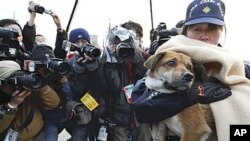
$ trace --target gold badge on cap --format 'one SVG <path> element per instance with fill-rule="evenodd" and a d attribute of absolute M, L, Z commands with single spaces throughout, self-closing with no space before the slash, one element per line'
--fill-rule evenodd
<path fill-rule="evenodd" d="M 207 6 L 205 7 L 204 7 L 202 11 L 207 14 L 208 13 L 212 10 Z"/>

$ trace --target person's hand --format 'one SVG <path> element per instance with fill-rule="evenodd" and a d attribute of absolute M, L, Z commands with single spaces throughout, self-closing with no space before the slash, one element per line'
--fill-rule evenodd
<path fill-rule="evenodd" d="M 30 13 L 30 17 L 28 23 L 29 26 L 33 26 L 35 23 L 36 12 L 35 11 L 35 6 L 39 5 L 33 1 L 29 1 L 29 5 L 28 8 Z"/>
<path fill-rule="evenodd" d="M 80 56 L 77 60 L 78 65 L 79 64 L 83 64 L 89 61 L 92 61 L 94 59 L 84 53 L 84 57 Z"/>
<path fill-rule="evenodd" d="M 231 87 L 229 87 L 213 77 L 208 77 L 205 68 L 202 64 L 198 63 L 194 63 L 194 67 L 195 79 L 193 84 L 190 89 L 189 87 L 188 94 L 188 96 L 190 101 L 196 103 L 207 104 L 221 100 L 222 100 L 232 95 L 230 88 Z"/>
<path fill-rule="evenodd" d="M 62 30 L 61 22 L 59 17 L 54 11 L 51 15 L 55 24 L 56 24 L 57 28 L 57 29 Z"/>
<path fill-rule="evenodd" d="M 14 108 L 17 108 L 19 104 L 21 104 L 24 100 L 25 98 L 31 94 L 31 91 L 29 90 L 24 90 L 20 92 L 20 91 L 17 90 L 13 92 L 11 96 L 10 100 L 8 104 Z"/>

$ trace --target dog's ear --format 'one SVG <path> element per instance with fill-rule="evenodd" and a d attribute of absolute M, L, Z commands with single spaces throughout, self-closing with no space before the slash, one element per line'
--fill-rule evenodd
<path fill-rule="evenodd" d="M 195 75 L 195 79 L 199 81 L 200 82 L 205 82 L 208 78 L 206 70 L 203 64 L 195 62 L 193 62 L 194 73 Z"/>
<path fill-rule="evenodd" d="M 155 68 L 156 63 L 162 59 L 166 52 L 162 52 L 155 54 L 151 56 L 144 62 L 144 66 L 148 69 L 153 70 L 151 69 Z"/>

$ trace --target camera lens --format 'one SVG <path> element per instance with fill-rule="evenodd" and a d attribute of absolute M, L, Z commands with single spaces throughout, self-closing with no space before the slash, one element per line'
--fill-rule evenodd
<path fill-rule="evenodd" d="M 94 58 L 98 58 L 101 54 L 101 51 L 100 50 L 96 48 L 97 49 L 93 49 L 91 52 L 91 56 Z"/>
<path fill-rule="evenodd" d="M 57 72 L 62 75 L 63 75 L 67 74 L 70 70 L 70 68 L 69 64 L 65 63 L 60 63 L 57 69 Z"/>
<path fill-rule="evenodd" d="M 31 81 L 32 89 L 36 89 L 41 88 L 42 82 L 41 81 L 41 77 L 37 74 L 33 74 L 32 77 Z M 28 83 L 29 83 L 29 82 L 28 81 Z"/>
<path fill-rule="evenodd" d="M 119 55 L 120 57 L 125 59 L 126 58 L 128 57 L 130 52 L 125 48 L 121 48 L 119 51 Z"/>

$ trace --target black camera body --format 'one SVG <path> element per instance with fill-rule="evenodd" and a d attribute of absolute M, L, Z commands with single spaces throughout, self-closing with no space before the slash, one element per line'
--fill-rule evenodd
<path fill-rule="evenodd" d="M 3 58 L 19 58 L 21 55 L 19 50 L 20 46 L 19 41 L 18 42 L 17 38 L 19 35 L 18 31 L 14 29 L 10 28 L 8 28 L 0 27 L 0 57 Z"/>
<path fill-rule="evenodd" d="M 39 67 L 40 68 L 44 68 L 50 72 L 54 73 L 55 74 L 61 75 L 65 75 L 69 73 L 71 69 L 70 65 L 66 62 L 65 63 L 62 59 L 58 58 L 49 58 L 45 61 L 36 61 L 30 60 L 27 64 L 29 73 L 30 72 L 38 72 Z"/>
<path fill-rule="evenodd" d="M 8 83 L 16 87 L 16 90 L 21 89 L 24 87 L 28 88 L 33 90 L 42 88 L 43 87 L 48 84 L 47 83 L 46 80 L 42 76 L 37 73 L 31 73 L 29 74 L 25 73 L 20 74 L 22 75 L 18 74 L 20 75 L 14 75 L 10 77 L 7 80 L 6 78 L 7 83 Z"/>
<path fill-rule="evenodd" d="M 34 8 L 34 10 L 28 9 L 29 12 L 35 12 L 41 14 L 45 13 L 51 15 L 52 13 L 52 11 L 50 10 L 45 9 L 43 6 L 36 5 Z"/>
<path fill-rule="evenodd" d="M 56 58 L 53 58 L 49 59 L 46 63 L 47 69 L 51 72 L 61 75 L 65 75 L 69 73 L 71 69 L 70 65 L 66 62 L 65 63 L 62 59 Z"/>
<path fill-rule="evenodd" d="M 101 55 L 101 50 L 98 48 L 90 44 L 85 44 L 79 47 L 78 47 L 74 44 L 66 40 L 64 40 L 62 46 L 62 48 L 66 51 L 76 51 L 81 55 L 79 56 L 84 57 L 84 53 L 85 54 L 91 57 L 92 58 L 99 58 Z"/>
<path fill-rule="evenodd" d="M 163 22 L 161 22 L 154 31 L 153 34 L 157 36 L 158 38 L 156 39 L 160 42 L 159 45 L 160 45 L 169 40 L 171 37 L 172 36 L 180 35 L 182 32 L 182 28 L 175 28 L 167 29 L 167 27 L 165 23 Z"/>
<path fill-rule="evenodd" d="M 47 85 L 47 80 L 43 77 L 37 73 L 27 73 L 23 71 L 16 71 L 9 77 L 4 80 L 0 80 L 0 85 L 1 89 L 4 89 L 4 85 L 8 84 L 9 85 L 8 87 L 12 90 L 7 93 L 3 92 L 3 90 L 0 90 L 0 104 L 2 103 L 6 103 L 10 100 L 11 94 L 17 90 L 21 91 L 24 90 L 24 87 L 32 90 L 36 90 L 41 88 Z"/>
<path fill-rule="evenodd" d="M 152 38 L 153 36 L 153 41 L 151 43 L 149 51 L 150 54 L 153 55 L 160 45 L 161 45 L 166 42 L 173 36 L 179 35 L 182 34 L 182 28 L 175 28 L 167 29 L 166 23 L 162 22 L 156 27 L 158 28 L 153 29 Z"/>

